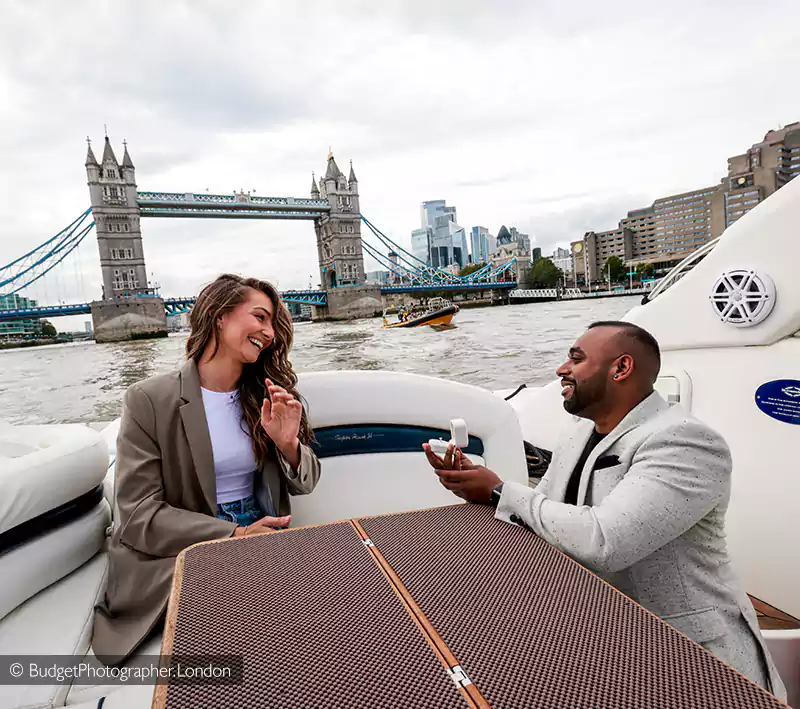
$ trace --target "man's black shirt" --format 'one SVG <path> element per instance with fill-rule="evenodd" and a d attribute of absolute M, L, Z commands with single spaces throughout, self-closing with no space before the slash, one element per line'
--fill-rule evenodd
<path fill-rule="evenodd" d="M 564 502 L 567 504 L 577 505 L 577 500 L 582 470 L 590 454 L 600 441 L 602 441 L 606 434 L 600 434 L 594 429 L 569 479 L 566 491 Z"/>

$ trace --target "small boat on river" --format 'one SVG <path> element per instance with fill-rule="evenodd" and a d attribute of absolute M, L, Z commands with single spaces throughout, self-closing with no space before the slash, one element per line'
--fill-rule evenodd
<path fill-rule="evenodd" d="M 384 310 L 382 328 L 402 328 L 424 326 L 432 326 L 437 327 L 449 325 L 460 307 L 442 298 L 432 298 L 427 304 L 410 309 L 399 307 L 392 307 Z M 389 322 L 388 315 L 397 314 L 397 322 Z"/>

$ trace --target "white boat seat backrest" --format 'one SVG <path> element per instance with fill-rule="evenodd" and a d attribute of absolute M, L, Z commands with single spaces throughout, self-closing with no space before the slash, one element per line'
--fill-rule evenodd
<path fill-rule="evenodd" d="M 380 371 L 335 371 L 299 374 L 298 387 L 317 437 L 322 467 L 321 480 L 312 495 L 292 497 L 293 526 L 328 522 L 357 516 L 381 514 L 460 503 L 460 499 L 442 487 L 422 451 L 421 442 L 430 438 L 450 438 L 450 420 L 465 419 L 470 437 L 470 446 L 466 452 L 474 462 L 487 464 L 505 480 L 527 484 L 528 478 L 522 435 L 514 409 L 501 398 L 479 387 L 414 374 Z"/>
<path fill-rule="evenodd" d="M 61 424 L 53 425 L 0 427 L 0 534 L 78 498 L 102 483 L 108 467 L 108 449 L 100 434 L 81 424 Z"/>
<path fill-rule="evenodd" d="M 102 549 L 105 539 L 105 531 L 111 520 L 110 508 L 106 500 L 101 497 L 89 510 L 66 524 L 34 538 L 27 542 L 0 554 L 0 578 L 4 579 L 0 585 L 0 621 L 20 605 L 44 589 L 57 582 L 85 564 Z"/>
<path fill-rule="evenodd" d="M 83 565 L 102 548 L 111 516 L 109 506 L 103 495 L 102 482 L 107 469 L 108 449 L 99 434 L 84 425 L 56 425 L 1 427 L 0 435 L 0 517 L 0 620 L 21 604 Z"/>

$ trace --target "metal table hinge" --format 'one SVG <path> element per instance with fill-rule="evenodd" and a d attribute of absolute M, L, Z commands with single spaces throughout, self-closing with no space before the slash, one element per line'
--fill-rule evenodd
<path fill-rule="evenodd" d="M 470 679 L 460 665 L 457 665 L 447 670 L 449 676 L 458 687 L 465 687 L 472 684 Z"/>

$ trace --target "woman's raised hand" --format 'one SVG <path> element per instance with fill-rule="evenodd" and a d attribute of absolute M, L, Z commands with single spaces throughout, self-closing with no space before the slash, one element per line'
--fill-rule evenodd
<path fill-rule="evenodd" d="M 266 516 L 247 526 L 240 526 L 235 529 L 233 536 L 237 537 L 268 533 L 273 531 L 277 528 L 287 527 L 291 520 L 291 515 L 282 517 L 278 517 Z"/>
<path fill-rule="evenodd" d="M 262 405 L 261 420 L 262 427 L 278 448 L 287 458 L 294 456 L 298 449 L 300 428 L 302 415 L 302 404 L 291 394 L 281 387 L 266 379 L 268 394 Z"/>

